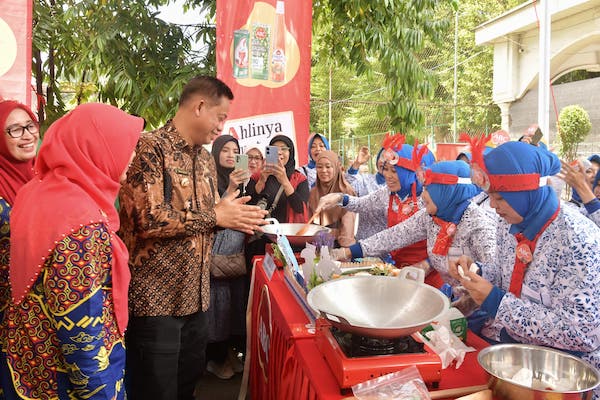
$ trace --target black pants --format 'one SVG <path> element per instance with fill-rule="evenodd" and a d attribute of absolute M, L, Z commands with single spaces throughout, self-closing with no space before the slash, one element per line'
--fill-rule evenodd
<path fill-rule="evenodd" d="M 208 332 L 208 319 L 206 313 L 200 312 L 182 317 L 134 317 L 130 319 L 129 325 L 126 336 L 127 354 L 127 372 L 129 384 L 127 395 L 129 400 L 192 400 L 194 388 L 204 369 L 206 347 Z"/>

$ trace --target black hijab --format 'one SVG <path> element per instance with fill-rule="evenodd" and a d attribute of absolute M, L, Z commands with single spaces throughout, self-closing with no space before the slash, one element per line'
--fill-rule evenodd
<path fill-rule="evenodd" d="M 284 135 L 278 135 L 273 137 L 269 143 L 272 146 L 276 141 L 284 142 L 289 149 L 289 157 L 288 161 L 285 166 L 287 176 L 289 179 L 295 170 L 295 150 L 293 141 L 288 137 Z M 270 176 L 269 178 L 275 178 Z"/>
<path fill-rule="evenodd" d="M 229 175 L 233 172 L 234 168 L 228 168 L 221 166 L 219 160 L 221 151 L 226 143 L 231 142 L 235 142 L 239 152 L 239 143 L 237 139 L 232 136 L 228 135 L 222 135 L 214 139 L 211 152 L 216 164 L 217 178 L 219 196 L 223 194 L 227 189 L 229 184 Z"/>

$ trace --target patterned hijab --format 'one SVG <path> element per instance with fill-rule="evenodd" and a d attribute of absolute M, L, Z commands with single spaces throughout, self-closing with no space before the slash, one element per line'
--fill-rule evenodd
<path fill-rule="evenodd" d="M 355 196 L 355 192 L 349 183 L 345 180 L 344 172 L 339 158 L 337 154 L 329 149 L 320 153 L 316 161 L 317 165 L 320 160 L 329 160 L 334 167 L 332 180 L 328 183 L 322 182 L 318 176 L 318 171 L 315 187 L 310 191 L 309 200 L 309 206 L 312 212 L 317 208 L 320 198 L 330 193 L 342 193 Z M 336 222 L 344 215 L 345 210 L 340 207 L 334 207 L 324 211 L 319 215 L 320 224 L 326 226 Z"/>
<path fill-rule="evenodd" d="M 114 306 L 118 327 L 121 332 L 125 331 L 128 318 L 128 287 L 130 278 L 127 249 L 116 233 L 121 223 L 114 205 L 120 186 L 119 180 L 134 151 L 144 123 L 142 118 L 132 116 L 112 106 L 102 104 L 90 103 L 81 105 L 52 124 L 46 134 L 35 165 L 37 177 L 24 186 L 17 195 L 11 218 L 10 279 L 14 303 L 19 304 L 37 278 L 44 264 L 59 240 L 84 225 L 103 223 L 109 228 L 112 253 L 112 286 Z"/>
<path fill-rule="evenodd" d="M 2 128 L 2 139 L 0 139 L 0 196 L 6 200 L 11 205 L 13 205 L 17 191 L 26 183 L 33 178 L 34 174 L 33 172 L 34 158 L 26 161 L 18 161 L 13 158 L 8 149 L 7 142 L 10 138 L 5 131 L 6 127 L 6 121 L 11 112 L 18 108 L 24 110 L 30 117 L 32 121 L 37 122 L 37 119 L 29 107 L 16 101 L 5 100 L 0 102 L 0 128 Z"/>

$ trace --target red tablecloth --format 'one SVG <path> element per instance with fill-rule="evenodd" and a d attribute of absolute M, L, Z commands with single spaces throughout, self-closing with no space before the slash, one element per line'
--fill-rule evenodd
<path fill-rule="evenodd" d="M 262 266 L 262 262 L 255 262 L 251 300 L 250 374 L 249 378 L 251 399 L 255 400 L 286 399 L 310 400 L 323 399 L 332 400 L 348 398 L 349 394 L 341 395 L 338 385 L 326 362 L 316 346 L 313 332 L 307 326 L 310 322 L 285 282 L 283 272 L 276 269 L 270 281 Z M 487 376 L 477 362 L 477 352 L 467 353 L 464 364 L 458 369 L 451 367 L 443 370 L 439 390 L 467 386 L 481 385 L 487 383 Z M 487 346 L 486 342 L 469 332 L 467 344 L 479 350 Z"/>

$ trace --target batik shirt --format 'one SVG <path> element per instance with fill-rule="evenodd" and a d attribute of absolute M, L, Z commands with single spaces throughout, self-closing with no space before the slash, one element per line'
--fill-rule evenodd
<path fill-rule="evenodd" d="M 359 223 L 356 238 L 358 240 L 367 238 L 387 228 L 387 212 L 390 193 L 387 187 L 383 187 L 378 190 L 366 196 L 360 197 L 348 196 L 348 203 L 343 207 L 347 210 L 359 214 Z"/>
<path fill-rule="evenodd" d="M 120 193 L 120 212 L 121 228 L 119 232 L 129 250 L 131 275 L 129 298 L 130 315 L 136 316 L 184 316 L 208 309 L 210 297 L 210 258 L 216 220 L 214 207 L 218 199 L 216 171 L 214 160 L 208 151 L 201 146 L 191 146 L 182 138 L 173 124 L 169 122 L 157 131 L 142 134 L 136 149 L 136 155 L 128 171 L 127 180 Z"/>
<path fill-rule="evenodd" d="M 0 322 L 2 319 L 2 314 L 7 305 L 10 300 L 10 287 L 8 279 L 9 273 L 10 237 L 10 224 L 9 226 L 11 207 L 6 200 L 0 197 Z"/>
<path fill-rule="evenodd" d="M 454 286 L 459 283 L 448 274 L 448 261 L 452 258 L 457 258 L 461 255 L 467 255 L 476 260 L 485 260 L 492 263 L 496 258 L 496 223 L 476 204 L 470 203 L 466 209 L 461 219 L 457 225 L 454 237 L 447 255 L 434 254 L 432 250 L 441 227 L 435 223 L 425 209 L 421 209 L 409 219 L 371 237 L 367 239 L 359 241 L 364 256 L 379 256 L 393 249 L 402 248 L 422 240 L 427 240 L 427 251 L 431 267 L 438 271 L 444 281 Z"/>
<path fill-rule="evenodd" d="M 125 399 L 123 383 L 125 360 L 124 340 L 117 327 L 112 298 L 112 278 L 111 274 L 112 252 L 109 230 L 102 224 L 94 224 L 81 228 L 58 242 L 29 292 L 18 305 L 11 304 L 5 309 L 6 327 L 6 355 L 15 390 L 22 399 Z"/>
<path fill-rule="evenodd" d="M 576 209 L 582 214 L 588 218 L 596 224 L 596 226 L 600 227 L 600 209 L 596 206 L 598 205 L 597 201 L 593 201 L 587 204 L 577 203 L 570 201 L 567 202 L 561 202 L 561 205 L 566 205 Z"/>
<path fill-rule="evenodd" d="M 584 357 L 600 368 L 600 297 L 597 292 L 600 285 L 600 229 L 572 207 L 561 207 L 557 216 L 538 238 L 531 264 L 526 268 L 520 299 L 508 291 L 515 261 L 516 238 L 509 231 L 510 225 L 503 220 L 499 226 L 497 240 L 497 262 L 482 266 L 483 277 L 502 290 L 506 291 L 499 304 L 494 318 L 488 321 L 482 330 L 483 336 L 501 342 L 501 332 L 506 333 L 516 341 L 531 344 L 548 346 L 571 351 L 583 352 Z"/>

